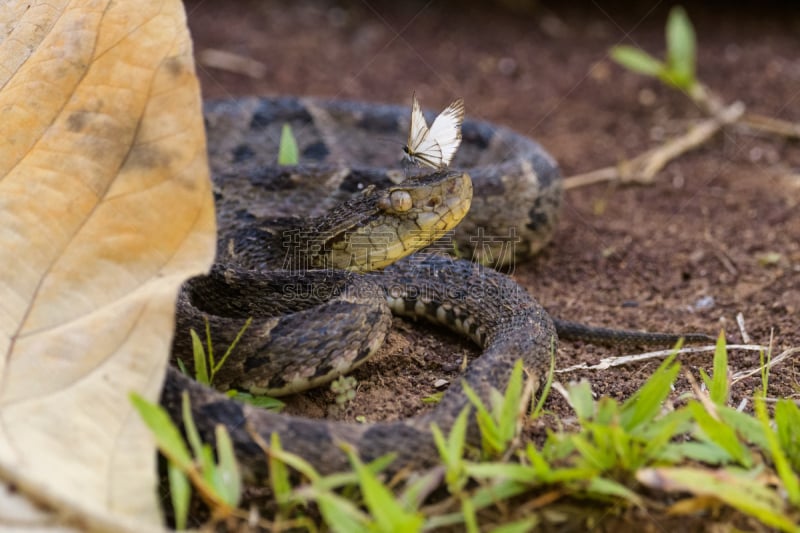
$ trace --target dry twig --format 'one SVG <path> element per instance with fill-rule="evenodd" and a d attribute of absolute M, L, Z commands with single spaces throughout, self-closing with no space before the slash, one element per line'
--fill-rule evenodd
<path fill-rule="evenodd" d="M 612 167 L 607 167 L 591 172 L 570 177 L 565 179 L 565 189 L 570 189 L 606 181 L 619 181 L 623 183 L 635 182 L 640 183 L 651 183 L 656 175 L 667 163 L 689 151 L 701 146 L 724 127 L 736 122 L 744 115 L 745 107 L 740 101 L 721 109 L 718 114 L 693 126 L 684 134 L 667 142 L 632 159 L 623 161 Z"/>
<path fill-rule="evenodd" d="M 567 190 L 603 182 L 614 181 L 625 183 L 652 183 L 655 176 L 666 164 L 687 152 L 701 146 L 723 128 L 733 126 L 750 132 L 774 135 L 791 139 L 800 139 L 800 124 L 754 113 L 747 112 L 744 104 L 738 101 L 726 107 L 720 98 L 701 83 L 695 83 L 688 93 L 689 98 L 710 117 L 692 126 L 686 133 L 631 159 L 622 161 L 615 165 L 566 178 L 564 186 Z"/>

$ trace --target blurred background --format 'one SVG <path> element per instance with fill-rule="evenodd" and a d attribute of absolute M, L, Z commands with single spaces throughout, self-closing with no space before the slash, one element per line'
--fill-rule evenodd
<path fill-rule="evenodd" d="M 654 81 L 626 71 L 609 61 L 608 48 L 618 44 L 636 45 L 660 56 L 664 53 L 664 26 L 671 2 L 538 2 L 518 0 L 458 2 L 454 1 L 237 1 L 186 1 L 205 98 L 259 93 L 309 95 L 409 104 L 414 89 L 425 106 L 438 111 L 457 96 L 464 96 L 469 117 L 497 121 L 539 139 L 559 159 L 567 175 L 595 168 L 598 162 L 611 163 L 642 148 L 665 132 L 651 131 L 653 125 L 672 115 L 688 116 L 692 109 L 678 107 L 683 101 Z M 691 2 L 687 9 L 698 33 L 700 77 L 729 100 L 746 97 L 749 108 L 768 114 L 798 116 L 800 106 L 796 94 L 800 80 L 800 59 L 797 53 L 800 11 L 780 4 L 713 2 Z"/>

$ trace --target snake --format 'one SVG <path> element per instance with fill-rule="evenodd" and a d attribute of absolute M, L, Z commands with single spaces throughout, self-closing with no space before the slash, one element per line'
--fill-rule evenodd
<path fill-rule="evenodd" d="M 182 395 L 188 393 L 192 415 L 204 441 L 214 442 L 216 425 L 226 427 L 246 480 L 263 480 L 269 471 L 266 449 L 275 433 L 286 450 L 302 457 L 322 474 L 348 469 L 348 449 L 367 462 L 392 454 L 389 471 L 429 468 L 439 462 L 431 428 L 434 423 L 446 434 L 470 402 L 463 388 L 468 387 L 488 406 L 494 390 L 504 390 L 518 359 L 536 383 L 547 374 L 559 335 L 603 342 L 631 336 L 630 332 L 588 327 L 552 318 L 526 290 L 499 270 L 531 257 L 552 239 L 562 200 L 562 179 L 557 163 L 538 143 L 507 128 L 469 118 L 462 124 L 462 144 L 450 168 L 433 172 L 399 166 L 401 149 L 409 127 L 409 111 L 402 106 L 296 97 L 247 97 L 206 102 L 204 112 L 218 226 L 217 260 L 208 273 L 186 281 L 178 297 L 172 354 L 185 371 L 169 366 L 161 402 L 177 425 L 183 424 Z M 274 395 L 290 394 L 321 385 L 359 366 L 378 350 L 389 330 L 392 315 L 424 319 L 466 336 L 482 349 L 433 409 L 400 421 L 361 423 L 311 419 L 272 412 L 229 398 L 228 390 Z M 236 346 L 214 377 L 213 389 L 190 378 L 195 372 L 190 329 L 200 332 L 209 330 L 213 351 L 220 355 L 236 340 Z M 286 143 L 286 124 L 292 133 L 300 164 L 278 165 L 275 157 Z M 641 333 L 633 339 L 648 343 L 674 343 L 678 335 Z M 465 436 L 469 445 L 480 446 L 480 431 L 472 416 Z M 704 334 L 692 334 L 687 340 L 709 340 Z"/>

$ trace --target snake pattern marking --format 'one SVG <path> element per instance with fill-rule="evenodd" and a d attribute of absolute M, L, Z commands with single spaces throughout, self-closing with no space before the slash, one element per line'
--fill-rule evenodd
<path fill-rule="evenodd" d="M 503 390 L 516 360 L 521 359 L 532 376 L 544 376 L 557 335 L 554 323 L 541 306 L 510 278 L 478 263 L 502 264 L 527 258 L 547 243 L 556 224 L 562 194 L 560 174 L 554 161 L 538 144 L 505 128 L 470 120 L 463 122 L 463 143 L 451 166 L 455 171 L 407 178 L 397 167 L 401 148 L 408 130 L 408 110 L 404 107 L 291 98 L 247 98 L 207 103 L 205 113 L 219 233 L 217 261 L 209 274 L 189 280 L 179 294 L 173 355 L 193 371 L 189 327 L 202 332 L 207 317 L 216 353 L 223 353 L 249 316 L 255 319 L 215 381 L 215 386 L 275 394 L 313 387 L 357 366 L 380 346 L 390 326 L 390 313 L 425 318 L 465 334 L 482 347 L 482 353 L 468 368 L 463 380 L 486 402 L 492 388 Z M 434 422 L 446 433 L 467 401 L 460 383 L 453 384 L 433 411 L 402 421 L 362 424 L 307 419 L 272 413 L 233 401 L 170 368 L 161 401 L 176 422 L 181 421 L 181 391 L 189 391 L 194 418 L 205 440 L 212 443 L 215 424 L 227 426 L 248 480 L 263 479 L 267 469 L 266 457 L 252 436 L 257 433 L 266 443 L 274 431 L 280 435 L 284 448 L 305 458 L 324 474 L 349 467 L 339 443 L 349 443 L 366 462 L 391 452 L 397 455 L 390 469 L 428 467 L 438 462 L 429 427 Z M 348 271 L 382 267 L 448 231 L 460 221 L 449 243 L 476 263 L 431 253 L 412 255 L 379 271 L 362 274 Z M 275 167 L 274 160 L 283 123 L 290 123 L 298 142 L 302 167 Z M 338 231 L 351 227 L 370 228 L 364 236 L 343 238 Z M 480 444 L 477 426 L 471 423 L 467 440 Z M 558 328 L 568 333 L 572 325 L 561 321 Z"/>

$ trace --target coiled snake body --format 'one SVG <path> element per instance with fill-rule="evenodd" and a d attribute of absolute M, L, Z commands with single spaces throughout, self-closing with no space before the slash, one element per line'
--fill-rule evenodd
<path fill-rule="evenodd" d="M 215 380 L 216 387 L 282 394 L 317 385 L 360 364 L 380 345 L 390 326 L 390 313 L 423 317 L 470 336 L 484 351 L 469 367 L 463 379 L 486 403 L 492 388 L 503 390 L 516 360 L 522 359 L 529 373 L 540 377 L 546 372 L 556 337 L 553 321 L 527 292 L 506 276 L 480 264 L 500 265 L 527 257 L 547 243 L 556 222 L 561 198 L 560 176 L 554 161 L 535 143 L 504 128 L 469 120 L 463 124 L 463 143 L 451 167 L 456 171 L 409 178 L 394 169 L 408 129 L 408 110 L 401 107 L 283 98 L 215 101 L 206 106 L 209 154 L 214 180 L 219 231 L 217 263 L 209 274 L 188 281 L 179 297 L 173 354 L 193 370 L 189 326 L 202 332 L 207 317 L 217 353 L 223 353 L 249 316 L 255 319 Z M 460 382 L 452 385 L 436 408 L 425 414 L 397 422 L 357 424 L 305 419 L 272 413 L 232 401 L 171 368 L 161 401 L 176 421 L 180 421 L 180 393 L 189 391 L 193 414 L 204 438 L 213 442 L 214 425 L 221 423 L 229 428 L 238 457 L 248 474 L 258 477 L 266 473 L 266 457 L 252 437 L 257 432 L 265 442 L 277 431 L 285 448 L 304 457 L 323 473 L 347 468 L 347 459 L 339 444 L 348 442 L 365 461 L 393 452 L 397 456 L 391 468 L 429 466 L 438 461 L 429 429 L 433 421 L 446 433 L 467 402 Z M 290 123 L 299 143 L 301 167 L 277 167 L 273 164 L 283 123 Z M 413 255 L 379 271 L 363 274 L 349 272 L 383 267 L 443 234 L 445 245 L 476 262 L 458 260 L 435 253 Z M 480 441 L 474 422 L 467 433 L 474 444 Z M 447 232 L 461 220 L 454 234 Z"/>

